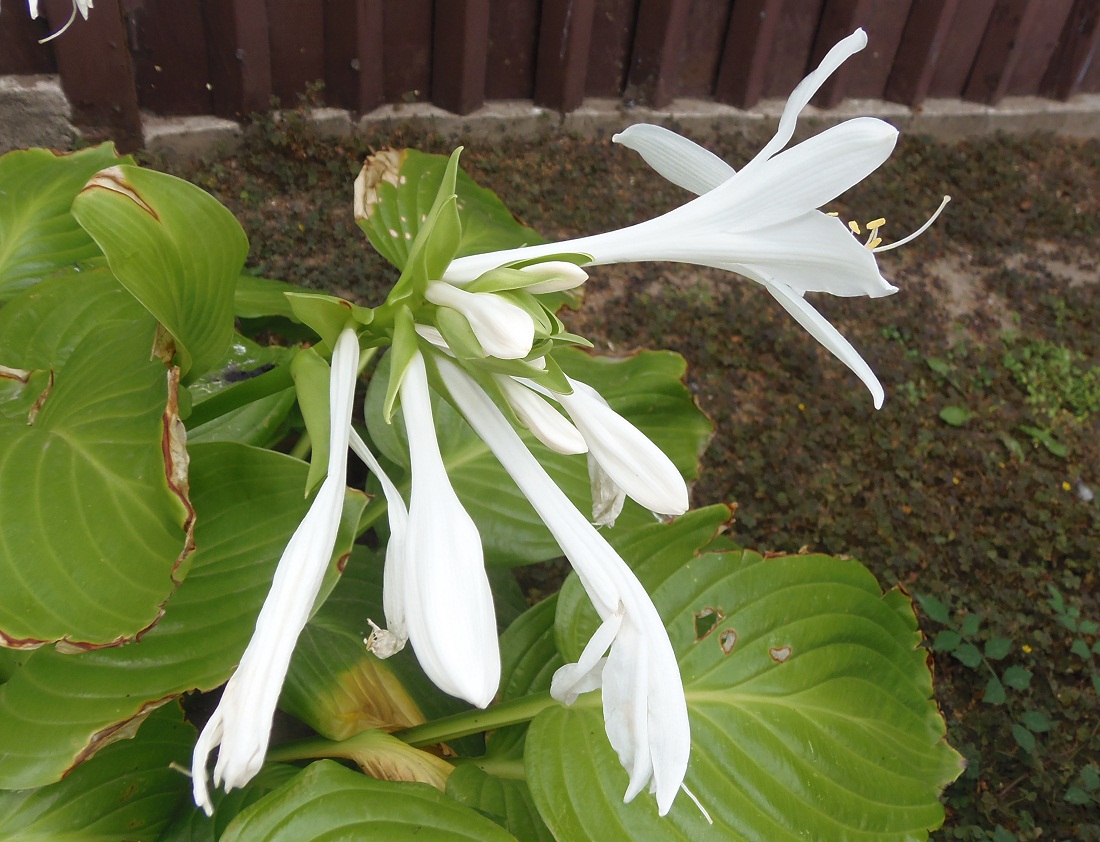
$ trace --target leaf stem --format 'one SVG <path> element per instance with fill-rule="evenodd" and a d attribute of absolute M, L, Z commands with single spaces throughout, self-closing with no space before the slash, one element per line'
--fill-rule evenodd
<path fill-rule="evenodd" d="M 544 710 L 561 704 L 547 694 L 536 694 L 500 703 L 485 710 L 476 709 L 453 715 L 395 732 L 394 736 L 413 746 L 424 746 L 455 739 L 465 736 L 529 721 Z"/>

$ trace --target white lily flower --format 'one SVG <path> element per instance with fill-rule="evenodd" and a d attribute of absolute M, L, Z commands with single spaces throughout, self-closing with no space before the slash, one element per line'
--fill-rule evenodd
<path fill-rule="evenodd" d="M 84 20 L 88 19 L 89 10 L 94 6 L 93 0 L 73 0 L 72 7 L 72 11 L 67 21 L 60 29 L 38 43 L 43 44 L 56 38 L 65 32 L 72 24 L 75 20 L 78 10 Z M 39 0 L 28 0 L 29 11 L 31 19 L 37 19 L 39 15 Z"/>
<path fill-rule="evenodd" d="M 425 298 L 432 303 L 456 310 L 467 319 L 473 332 L 487 355 L 502 359 L 520 359 L 530 353 L 534 339 L 535 325 L 530 315 L 520 307 L 493 293 L 471 293 L 447 283 L 436 281 L 428 283 Z"/>
<path fill-rule="evenodd" d="M 684 513 L 689 506 L 688 489 L 675 464 L 646 435 L 612 409 L 597 391 L 583 382 L 568 379 L 574 391 L 568 395 L 551 391 L 529 380 L 520 380 L 527 386 L 559 402 L 567 412 L 588 445 L 594 506 L 594 519 L 603 526 L 612 524 L 623 504 L 617 497 L 616 487 L 648 510 L 662 515 L 677 516 Z"/>
<path fill-rule="evenodd" d="M 425 366 L 419 351 L 408 366 L 400 387 L 401 406 L 408 434 L 412 482 L 407 531 L 405 535 L 403 584 L 408 637 L 426 674 L 441 689 L 483 709 L 492 701 L 500 680 L 500 659 L 492 596 L 484 566 L 481 541 L 475 525 L 452 488 L 437 444 Z"/>
<path fill-rule="evenodd" d="M 192 773 L 194 801 L 210 816 L 213 810 L 207 784 L 206 762 L 211 750 L 220 745 L 213 776 L 215 786 L 224 785 L 226 791 L 245 785 L 261 769 L 270 737 L 272 720 L 296 641 L 309 618 L 336 542 L 346 485 L 346 468 L 353 399 L 358 371 L 359 347 L 355 330 L 347 329 L 340 334 L 333 351 L 330 381 L 330 445 L 327 474 L 308 512 L 292 536 L 278 564 L 270 590 L 257 619 L 255 631 L 214 712 L 200 734 L 193 754 Z"/>
<path fill-rule="evenodd" d="M 647 784 L 656 797 L 660 815 L 666 815 L 683 783 L 690 752 L 690 732 L 686 702 L 676 658 L 661 619 L 644 588 L 624 561 L 575 507 L 529 451 L 498 408 L 472 378 L 448 360 L 439 360 L 439 373 L 460 410 L 520 488 L 570 560 L 603 622 L 576 663 L 561 667 L 553 678 L 551 695 L 570 705 L 580 693 L 602 687 L 605 724 L 608 738 L 630 777 L 623 801 L 631 801 Z"/>
<path fill-rule="evenodd" d="M 688 141 L 669 143 L 667 133 L 657 138 L 651 129 L 633 126 L 614 139 L 640 151 L 659 172 L 701 196 L 662 216 L 624 229 L 563 242 L 464 257 L 452 262 L 443 279 L 460 285 L 501 264 L 569 251 L 592 255 L 592 264 L 669 260 L 730 270 L 765 285 L 771 293 L 812 335 L 858 375 L 871 392 L 877 408 L 885 396 L 875 375 L 855 350 L 802 296 L 806 291 L 826 292 L 840 296 L 884 296 L 898 291 L 881 276 L 873 252 L 855 240 L 844 223 L 817 210 L 876 170 L 893 151 L 898 131 L 878 118 L 856 118 L 842 123 L 782 152 L 793 134 L 798 115 L 821 85 L 845 60 L 866 45 L 866 34 L 859 29 L 830 50 L 819 67 L 798 85 L 785 106 L 776 135 L 739 173 Z"/>

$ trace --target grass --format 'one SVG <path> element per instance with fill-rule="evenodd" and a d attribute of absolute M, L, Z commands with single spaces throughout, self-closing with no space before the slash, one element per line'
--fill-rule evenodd
<path fill-rule="evenodd" d="M 888 164 L 829 208 L 860 222 L 885 215 L 887 242 L 915 229 L 948 192 L 955 199 L 934 229 L 911 246 L 882 256 L 883 271 L 902 291 L 886 299 L 813 299 L 877 371 L 889 397 L 879 413 L 856 378 L 818 346 L 759 287 L 727 274 L 685 266 L 635 265 L 595 270 L 584 309 L 566 318 L 606 353 L 670 346 L 690 361 L 689 384 L 717 427 L 692 497 L 695 504 L 736 503 L 735 540 L 760 550 L 811 550 L 857 556 L 887 585 L 897 584 L 918 595 L 936 666 L 936 694 L 948 723 L 950 741 L 968 757 L 968 770 L 945 794 L 949 818 L 936 839 L 1100 839 L 1100 591 L 1100 505 L 1092 498 L 1100 482 L 1100 287 L 1095 243 L 1100 226 L 1100 143 L 1002 137 L 949 146 L 905 137 Z M 260 117 L 249 130 L 241 154 L 180 172 L 214 193 L 237 214 L 252 239 L 251 269 L 370 303 L 380 300 L 396 275 L 371 249 L 351 218 L 351 180 L 365 154 L 386 144 L 449 152 L 440 138 L 411 134 L 324 142 L 294 115 L 282 122 Z M 632 154 L 607 144 L 559 136 L 537 142 L 468 142 L 462 165 L 482 184 L 495 190 L 519 217 L 549 237 L 579 236 L 645 219 L 684 201 L 684 193 L 658 179 Z M 715 150 L 737 166 L 752 156 L 759 139 L 733 136 Z"/>

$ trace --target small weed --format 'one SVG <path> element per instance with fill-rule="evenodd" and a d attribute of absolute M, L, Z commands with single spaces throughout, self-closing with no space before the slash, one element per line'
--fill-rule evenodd
<path fill-rule="evenodd" d="M 1084 421 L 1091 414 L 1100 410 L 1100 369 L 1087 365 L 1082 355 L 1067 348 L 1042 339 L 1038 339 L 1008 350 L 1004 354 L 1002 362 L 1017 384 L 1027 392 L 1027 401 L 1038 413 L 1052 421 L 1065 411 L 1079 421 Z"/>

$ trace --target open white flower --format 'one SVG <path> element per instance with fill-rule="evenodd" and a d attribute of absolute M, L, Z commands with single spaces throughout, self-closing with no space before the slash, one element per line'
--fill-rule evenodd
<path fill-rule="evenodd" d="M 553 678 L 551 694 L 568 705 L 581 693 L 602 687 L 605 724 L 608 738 L 630 776 L 624 800 L 632 800 L 647 784 L 656 797 L 660 815 L 666 815 L 682 785 L 690 752 L 690 731 L 685 697 L 675 655 L 662 621 L 645 590 L 624 561 L 569 500 L 526 447 L 495 404 L 469 375 L 445 358 L 438 362 L 439 373 L 459 409 L 519 486 L 571 562 L 603 622 L 577 662 L 560 668 Z"/>
<path fill-rule="evenodd" d="M 197 739 L 192 765 L 193 795 L 196 803 L 209 815 L 214 811 L 207 785 L 206 762 L 211 751 L 220 745 L 213 776 L 216 787 L 224 784 L 226 791 L 245 785 L 261 769 L 270 737 L 272 720 L 296 641 L 309 618 L 336 543 L 346 485 L 346 468 L 353 399 L 358 370 L 359 344 L 354 330 L 343 330 L 333 350 L 330 383 L 330 446 L 326 476 L 308 512 L 292 536 L 278 564 L 270 590 L 257 619 L 255 631 L 214 712 Z"/>
<path fill-rule="evenodd" d="M 655 170 L 701 196 L 664 215 L 628 228 L 574 240 L 460 258 L 451 263 L 443 279 L 460 286 L 502 263 L 567 252 L 592 255 L 592 264 L 646 261 L 673 261 L 717 267 L 741 274 L 762 284 L 816 339 L 861 377 L 879 408 L 885 395 L 876 377 L 852 346 L 802 297 L 806 291 L 826 292 L 840 296 L 885 296 L 897 290 L 881 276 L 873 252 L 854 239 L 844 223 L 817 210 L 876 170 L 893 151 L 898 131 L 879 119 L 867 118 L 850 119 L 782 152 L 793 134 L 798 115 L 824 82 L 847 58 L 867 45 L 865 32 L 858 30 L 831 49 L 818 68 L 798 85 L 785 106 L 776 135 L 739 173 L 697 145 L 655 127 L 635 126 L 615 136 L 615 140 L 639 151 Z"/>

